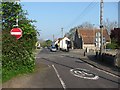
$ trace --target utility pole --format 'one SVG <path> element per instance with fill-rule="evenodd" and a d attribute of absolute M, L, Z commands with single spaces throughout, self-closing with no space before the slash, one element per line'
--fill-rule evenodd
<path fill-rule="evenodd" d="M 118 28 L 120 28 L 120 0 L 118 3 Z"/>
<path fill-rule="evenodd" d="M 63 28 L 61 28 L 62 36 L 63 39 Z"/>
<path fill-rule="evenodd" d="M 54 41 L 54 33 L 53 35 L 53 43 Z"/>
<path fill-rule="evenodd" d="M 100 51 L 100 55 L 102 55 L 103 51 L 103 0 L 101 0 L 100 5 L 100 28 L 101 38 L 101 42 Z"/>
<path fill-rule="evenodd" d="M 61 28 L 62 34 L 62 39 L 63 37 L 63 28 Z M 63 39 L 62 41 L 62 49 L 63 47 Z"/>

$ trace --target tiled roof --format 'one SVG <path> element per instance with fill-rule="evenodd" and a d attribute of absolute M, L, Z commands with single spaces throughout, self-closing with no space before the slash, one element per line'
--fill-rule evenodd
<path fill-rule="evenodd" d="M 82 37 L 84 44 L 93 44 L 95 41 L 95 36 L 97 32 L 100 32 L 100 29 L 90 29 L 84 28 L 86 29 L 79 29 L 77 30 L 79 37 Z M 106 41 L 109 42 L 110 42 L 110 36 L 108 34 L 107 30 L 105 28 L 103 31 L 103 37 L 105 37 Z"/>

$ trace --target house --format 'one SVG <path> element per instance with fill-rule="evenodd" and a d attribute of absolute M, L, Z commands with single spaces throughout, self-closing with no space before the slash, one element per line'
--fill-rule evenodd
<path fill-rule="evenodd" d="M 65 37 L 57 39 L 55 42 L 55 44 L 57 44 L 60 50 L 64 50 L 68 51 L 69 47 L 70 49 L 71 44 L 70 39 L 68 39 L 65 35 Z"/>
<path fill-rule="evenodd" d="M 58 47 L 60 47 L 60 42 L 62 39 L 63 38 L 58 38 L 55 42 L 55 46 L 57 43 Z"/>
<path fill-rule="evenodd" d="M 74 40 L 74 48 L 79 49 L 87 49 L 85 48 L 90 49 L 94 49 L 92 50 L 100 49 L 100 41 L 101 43 L 100 36 L 100 29 L 94 29 L 82 28 L 78 28 L 75 32 L 75 33 L 74 37 L 75 35 Z M 111 42 L 110 37 L 108 34 L 107 30 L 105 28 L 103 31 L 103 41 L 105 46 L 106 44 Z"/>

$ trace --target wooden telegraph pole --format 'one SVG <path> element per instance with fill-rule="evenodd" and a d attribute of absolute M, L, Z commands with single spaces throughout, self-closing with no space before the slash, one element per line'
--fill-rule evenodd
<path fill-rule="evenodd" d="M 53 43 L 54 41 L 54 33 L 53 35 Z"/>
<path fill-rule="evenodd" d="M 61 28 L 62 34 L 62 38 L 64 38 L 63 33 L 63 28 Z M 62 49 L 63 47 L 63 39 L 62 41 Z"/>
<path fill-rule="evenodd" d="M 100 52 L 101 56 L 103 52 L 103 0 L 101 0 L 100 5 L 100 29 L 101 37 L 101 41 Z"/>

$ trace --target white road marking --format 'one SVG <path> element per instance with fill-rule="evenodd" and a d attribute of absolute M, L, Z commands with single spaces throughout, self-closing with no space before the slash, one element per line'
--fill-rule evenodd
<path fill-rule="evenodd" d="M 49 68 L 52 66 L 48 65 Z"/>
<path fill-rule="evenodd" d="M 66 86 L 64 82 L 60 76 L 57 70 L 53 64 L 52 66 L 54 70 L 55 70 L 56 74 L 59 79 L 61 83 L 63 88 L 64 88 L 64 90 L 66 89 Z"/>
<path fill-rule="evenodd" d="M 92 74 L 92 73 L 91 74 L 88 74 L 87 72 L 86 73 L 81 71 L 80 70 L 83 70 L 83 71 L 85 70 L 85 71 L 90 71 L 85 69 L 81 69 L 81 68 L 75 68 L 79 70 L 76 70 L 74 71 L 74 69 L 71 69 L 70 72 L 71 72 L 71 74 L 73 74 L 74 76 L 79 77 L 84 79 L 91 79 L 91 80 L 96 80 L 99 79 L 99 76 L 97 76 L 98 75 Z M 86 74 L 86 75 L 94 75 L 93 77 L 84 76 Z M 79 69 L 80 69 L 80 70 Z"/>
<path fill-rule="evenodd" d="M 87 64 L 88 65 L 93 68 L 95 68 L 91 65 Z"/>
<path fill-rule="evenodd" d="M 93 68 L 97 69 L 97 70 L 105 73 L 114 77 L 119 78 L 120 78 L 120 77 L 111 73 L 97 68 L 91 65 L 87 64 L 88 65 Z"/>

